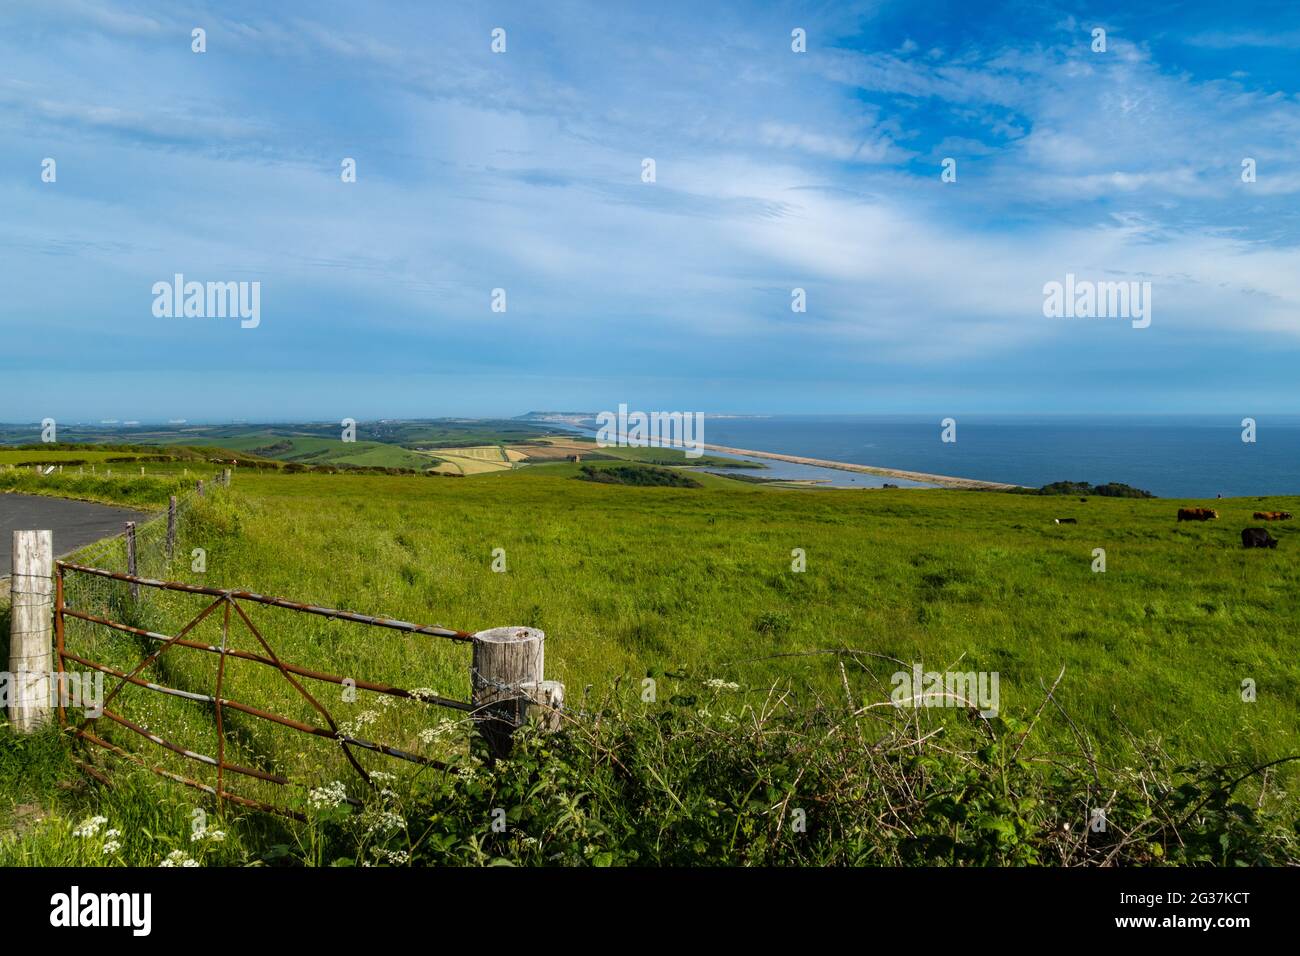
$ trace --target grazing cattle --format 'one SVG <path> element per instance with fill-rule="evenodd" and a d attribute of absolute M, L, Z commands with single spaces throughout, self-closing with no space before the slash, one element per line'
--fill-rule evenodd
<path fill-rule="evenodd" d="M 1269 534 L 1267 530 L 1260 528 L 1246 528 L 1241 533 L 1242 543 L 1244 548 L 1277 548 L 1278 541 Z"/>
<path fill-rule="evenodd" d="M 1288 512 L 1279 512 L 1275 511 L 1269 512 L 1257 512 L 1252 515 L 1255 520 L 1271 521 L 1278 520 L 1292 520 L 1292 514 Z"/>
<path fill-rule="evenodd" d="M 1073 518 L 1056 518 L 1054 520 L 1056 524 L 1077 524 L 1077 519 Z"/>
<path fill-rule="evenodd" d="M 1202 521 L 1216 519 L 1219 517 L 1216 510 L 1204 508 L 1179 508 L 1177 518 L 1179 522 L 1191 520 Z"/>

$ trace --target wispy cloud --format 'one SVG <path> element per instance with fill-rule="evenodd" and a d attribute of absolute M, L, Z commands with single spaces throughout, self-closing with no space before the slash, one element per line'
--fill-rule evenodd
<path fill-rule="evenodd" d="M 14 345 L 0 361 L 8 376 L 86 366 L 93 356 L 131 368 L 172 367 L 219 375 L 237 367 L 268 372 L 247 394 L 266 401 L 289 388 L 303 402 L 360 392 L 373 367 L 442 378 L 472 367 L 486 412 L 538 404 L 532 382 L 579 377 L 590 401 L 635 379 L 672 407 L 690 407 L 728 385 L 732 409 L 796 408 L 832 393 L 849 409 L 871 380 L 908 381 L 910 392 L 962 395 L 1056 367 L 1043 406 L 1077 407 L 1078 388 L 1136 346 L 1111 329 L 1043 320 L 1041 286 L 1068 273 L 1149 279 L 1155 287 L 1156 318 L 1144 341 L 1180 379 L 1232 362 L 1300 351 L 1300 220 L 1288 203 L 1300 182 L 1300 64 L 1260 77 L 1251 49 L 1285 48 L 1294 30 L 1226 31 L 1205 16 L 1154 31 L 1117 10 L 1104 54 L 1091 50 L 1091 22 L 1011 5 L 982 18 L 926 17 L 891 4 L 837 5 L 819 14 L 763 4 L 716 12 L 673 3 L 646 10 L 570 2 L 540 8 L 325 4 L 304 13 L 256 3 L 91 3 L 66 0 L 0 10 L 0 152 L 7 156 L 0 238 L 11 280 L 0 315 Z M 175 273 L 263 280 L 265 321 L 253 340 L 192 323 L 160 326 L 148 311 L 150 283 Z M 1157 404 L 1171 379 L 1156 375 L 1133 386 Z M 438 411 L 405 391 L 392 414 Z M 190 53 L 190 29 L 208 29 L 208 53 Z M 792 27 L 808 30 L 809 53 L 790 51 Z M 491 53 L 490 30 L 508 29 L 508 53 Z M 509 312 L 489 312 L 489 293 L 507 288 Z M 58 183 L 41 183 L 39 162 L 57 158 Z M 791 288 L 806 289 L 809 312 L 790 312 Z M 357 160 L 358 182 L 340 182 L 343 158 Z M 956 159 L 956 182 L 940 181 L 942 159 Z M 1257 181 L 1242 182 L 1242 159 L 1255 160 Z M 656 182 L 641 181 L 644 159 L 656 161 Z"/>

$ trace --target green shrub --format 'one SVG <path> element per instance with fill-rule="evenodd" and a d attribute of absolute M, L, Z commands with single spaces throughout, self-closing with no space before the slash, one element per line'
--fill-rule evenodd
<path fill-rule="evenodd" d="M 640 486 L 661 486 L 691 488 L 700 488 L 702 484 L 692 477 L 671 469 L 645 465 L 622 465 L 606 466 L 582 465 L 578 477 L 581 480 L 612 484 L 618 484 Z"/>

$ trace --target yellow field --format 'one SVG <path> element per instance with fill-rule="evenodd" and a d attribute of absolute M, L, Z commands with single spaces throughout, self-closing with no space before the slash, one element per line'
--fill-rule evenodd
<path fill-rule="evenodd" d="M 500 446 L 488 445 L 456 448 L 440 448 L 435 450 L 420 452 L 428 457 L 442 459 L 442 463 L 431 469 L 436 472 L 472 475 L 512 469 L 514 461 L 522 460 L 523 456 L 512 456 Z"/>
<path fill-rule="evenodd" d="M 591 443 L 570 442 L 559 439 L 542 439 L 547 445 L 510 446 L 507 450 L 509 454 L 533 461 L 564 461 L 575 455 L 584 456 L 592 453 L 595 449 Z"/>

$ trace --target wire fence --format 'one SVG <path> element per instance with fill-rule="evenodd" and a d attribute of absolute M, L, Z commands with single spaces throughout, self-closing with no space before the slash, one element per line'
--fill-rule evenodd
<path fill-rule="evenodd" d="M 229 478 L 228 474 L 214 482 L 197 481 L 195 488 L 185 495 L 171 496 L 167 510 L 144 522 L 126 522 L 123 531 L 78 550 L 68 557 L 76 563 L 104 569 L 135 573 L 145 576 L 167 577 L 176 563 L 186 556 L 177 553 L 178 540 L 184 540 L 183 528 L 189 522 L 197 505 L 222 488 L 228 487 Z"/>

